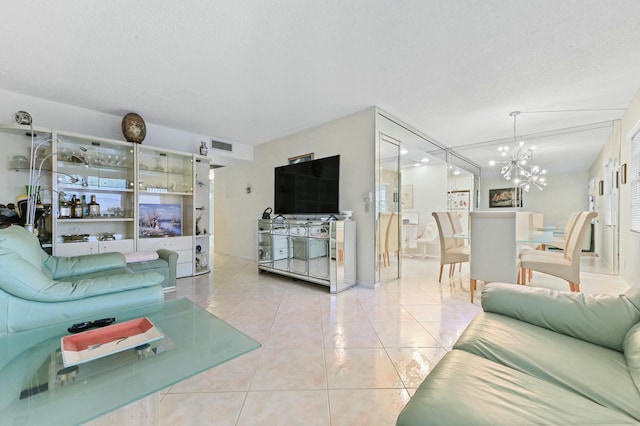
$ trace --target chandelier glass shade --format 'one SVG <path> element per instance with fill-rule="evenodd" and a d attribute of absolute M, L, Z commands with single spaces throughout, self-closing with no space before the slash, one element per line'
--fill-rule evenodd
<path fill-rule="evenodd" d="M 516 118 L 520 113 L 518 110 L 509 114 L 513 117 L 514 123 L 514 138 L 515 146 L 510 148 L 509 146 L 500 146 L 498 149 L 503 160 L 491 161 L 490 165 L 502 164 L 501 173 L 504 179 L 513 183 L 515 187 L 519 187 L 525 191 L 529 191 L 533 186 L 541 190 L 547 185 L 545 177 L 546 171 L 531 163 L 535 146 L 525 147 L 525 142 L 517 137 L 516 128 Z"/>

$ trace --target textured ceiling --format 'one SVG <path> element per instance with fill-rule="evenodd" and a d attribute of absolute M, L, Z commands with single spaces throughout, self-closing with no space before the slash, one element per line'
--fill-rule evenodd
<path fill-rule="evenodd" d="M 2 6 L 0 88 L 117 115 L 136 110 L 150 122 L 253 146 L 376 105 L 449 147 L 509 137 L 513 134 L 511 110 L 532 111 L 614 109 L 606 111 L 522 114 L 518 119 L 519 134 L 536 133 L 620 118 L 640 86 L 640 0 L 397 0 L 321 1 L 299 0 L 193 0 L 189 1 L 157 0 L 90 2 L 81 0 L 3 2 Z M 583 136 L 584 148 L 605 141 Z"/>

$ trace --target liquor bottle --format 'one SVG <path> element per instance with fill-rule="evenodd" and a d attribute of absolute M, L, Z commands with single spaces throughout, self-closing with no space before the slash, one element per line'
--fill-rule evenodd
<path fill-rule="evenodd" d="M 66 199 L 64 195 L 60 195 L 59 202 L 59 218 L 63 219 L 67 219 L 71 217 L 71 209 L 69 203 Z"/>
<path fill-rule="evenodd" d="M 73 194 L 69 203 L 70 213 L 70 217 L 72 218 L 76 218 L 76 212 L 75 208 L 76 200 L 76 196 L 77 195 Z"/>
<path fill-rule="evenodd" d="M 86 199 L 86 195 L 84 193 L 81 197 L 81 200 L 83 217 L 88 217 L 90 214 L 89 210 L 89 206 Z"/>
<path fill-rule="evenodd" d="M 96 202 L 96 197 L 95 195 L 91 195 L 91 201 L 89 204 L 89 216 L 95 217 L 100 216 L 100 204 Z"/>
<path fill-rule="evenodd" d="M 80 198 L 76 198 L 75 202 L 73 206 L 74 216 L 76 218 L 82 218 L 83 216 L 83 207 Z"/>

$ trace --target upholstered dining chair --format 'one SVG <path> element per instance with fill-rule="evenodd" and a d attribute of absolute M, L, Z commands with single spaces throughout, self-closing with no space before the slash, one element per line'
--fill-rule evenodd
<path fill-rule="evenodd" d="M 454 234 L 462 234 L 464 231 L 460 218 L 457 213 L 453 212 L 448 212 L 449 218 L 451 222 L 453 228 Z M 466 245 L 465 240 L 461 239 L 455 239 L 457 246 L 462 246 Z M 461 272 L 462 267 L 462 263 L 459 263 L 459 272 Z M 455 268 L 455 265 L 452 266 Z"/>
<path fill-rule="evenodd" d="M 554 237 L 551 243 L 547 245 L 554 247 L 564 250 L 566 246 L 567 241 L 575 223 L 576 219 L 581 212 L 573 212 L 569 217 L 565 226 L 563 234 L 561 237 Z"/>
<path fill-rule="evenodd" d="M 447 212 L 432 212 L 432 215 L 435 219 L 438 229 L 440 245 L 440 261 L 439 282 L 441 282 L 442 274 L 445 263 L 450 265 L 449 276 L 450 278 L 453 274 L 453 265 L 457 263 L 469 262 L 470 254 L 470 250 L 468 246 L 460 245 L 456 238 L 446 238 L 445 235 L 450 235 L 455 234 L 450 216 Z"/>
<path fill-rule="evenodd" d="M 528 218 L 515 212 L 471 212 L 470 243 L 471 247 L 470 266 L 470 300 L 473 304 L 474 296 L 478 281 L 491 282 L 520 283 L 520 261 L 518 257 L 519 250 L 517 222 L 519 216 L 526 219 L 528 228 Z"/>
<path fill-rule="evenodd" d="M 526 279 L 526 270 L 532 270 L 544 273 L 561 278 L 569 282 L 569 287 L 572 292 L 580 292 L 580 262 L 582 242 L 592 219 L 597 216 L 597 212 L 585 212 L 578 213 L 567 239 L 567 243 L 563 253 L 556 253 L 545 251 L 528 251 L 521 254 L 520 256 L 522 271 L 521 276 Z M 527 284 L 524 280 L 522 284 Z"/>

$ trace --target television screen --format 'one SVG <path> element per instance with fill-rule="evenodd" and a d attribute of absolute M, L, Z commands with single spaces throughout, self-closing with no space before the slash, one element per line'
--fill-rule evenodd
<path fill-rule="evenodd" d="M 275 168 L 275 189 L 274 212 L 278 214 L 331 214 L 339 212 L 339 183 L 340 155 L 334 156 Z"/>

